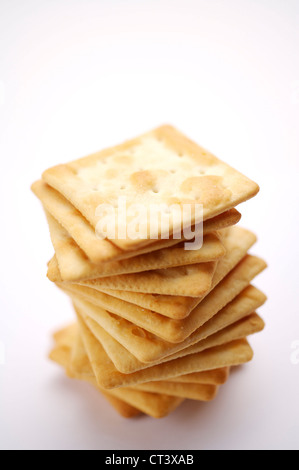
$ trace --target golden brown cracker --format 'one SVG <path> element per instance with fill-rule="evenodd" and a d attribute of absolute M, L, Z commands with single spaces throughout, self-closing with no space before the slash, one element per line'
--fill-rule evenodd
<path fill-rule="evenodd" d="M 125 197 L 128 205 L 134 204 L 137 196 L 138 202 L 148 207 L 152 204 L 189 204 L 194 205 L 200 203 L 204 205 L 203 212 L 204 220 L 214 217 L 254 196 L 260 190 L 256 184 L 190 140 L 171 126 L 163 126 L 140 137 L 113 148 L 108 149 L 64 165 L 59 165 L 44 172 L 43 180 L 59 192 L 78 209 L 94 228 L 98 225 L 97 208 L 102 204 L 112 204 L 116 206 L 116 215 L 118 198 L 121 193 Z M 143 239 L 132 240 L 127 237 L 123 240 L 116 237 L 113 242 L 123 249 L 132 250 L 139 246 L 153 242 L 153 240 Z M 175 231 L 181 230 L 182 223 L 174 221 L 170 230 Z M 163 225 L 159 228 L 161 235 L 168 228 Z M 126 229 L 130 220 L 126 217 L 125 222 Z M 176 188 L 175 195 L 172 188 Z M 184 216 L 182 222 L 186 222 Z"/>

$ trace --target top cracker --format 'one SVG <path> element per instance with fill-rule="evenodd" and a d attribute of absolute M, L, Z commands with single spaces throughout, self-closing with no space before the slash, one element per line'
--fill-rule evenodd
<path fill-rule="evenodd" d="M 187 204 L 203 204 L 203 214 L 204 220 L 210 219 L 256 195 L 259 190 L 258 185 L 214 156 L 209 152 L 193 142 L 171 126 L 165 125 L 137 138 L 78 160 L 51 168 L 44 172 L 43 179 L 70 201 L 95 228 L 99 220 L 95 210 L 102 204 L 111 204 L 116 210 L 119 196 L 125 197 L 128 205 L 138 202 L 148 207 L 152 204 L 182 205 Z M 153 243 L 154 240 L 127 239 L 113 239 L 114 243 L 121 248 L 131 250 L 143 244 Z M 180 225 L 171 227 L 171 231 L 181 231 L 183 220 Z M 159 226 L 162 234 L 163 227 Z"/>

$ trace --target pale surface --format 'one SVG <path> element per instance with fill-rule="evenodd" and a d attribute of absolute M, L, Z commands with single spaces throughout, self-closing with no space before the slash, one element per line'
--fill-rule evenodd
<path fill-rule="evenodd" d="M 263 0 L 191 1 L 162 0 L 158 2 L 82 1 L 13 0 L 0 5 L 0 130 L 2 231 L 0 340 L 5 344 L 6 360 L 0 367 L 0 448 L 47 449 L 180 449 L 299 448 L 299 352 L 291 361 L 292 345 L 299 347 L 298 276 L 298 202 L 299 160 L 298 130 L 299 108 L 298 27 L 299 4 L 297 0 Z M 267 322 L 266 330 L 250 340 L 256 352 L 254 362 L 233 374 L 214 402 L 208 404 L 186 403 L 174 414 L 162 421 L 147 419 L 124 421 L 90 386 L 66 380 L 59 368 L 45 359 L 50 346 L 49 333 L 75 318 L 69 302 L 46 278 L 46 264 L 53 252 L 41 206 L 28 188 L 46 168 L 84 155 L 142 133 L 164 122 L 170 122 L 226 162 L 259 183 L 261 191 L 257 197 L 240 207 L 243 217 L 242 224 L 259 234 L 259 241 L 252 252 L 268 260 L 270 268 L 258 278 L 256 285 L 268 294 L 269 300 L 259 313 Z"/>

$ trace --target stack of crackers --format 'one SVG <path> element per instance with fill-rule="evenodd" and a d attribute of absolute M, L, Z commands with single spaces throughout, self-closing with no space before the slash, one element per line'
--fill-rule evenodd
<path fill-rule="evenodd" d="M 250 361 L 254 355 L 246 337 L 262 330 L 265 324 L 256 311 L 266 300 L 265 295 L 250 283 L 267 265 L 262 259 L 247 253 L 256 241 L 256 236 L 248 230 L 237 226 L 241 216 L 235 207 L 257 194 L 259 189 L 256 184 L 187 138 L 171 126 L 163 126 L 138 138 L 79 160 L 49 169 L 31 188 L 42 203 L 46 213 L 55 254 L 48 266 L 48 277 L 72 299 L 78 322 L 54 334 L 55 346 L 49 357 L 64 367 L 68 376 L 89 382 L 96 387 L 123 416 L 130 417 L 144 413 L 156 418 L 164 417 L 175 409 L 186 399 L 208 401 L 214 399 L 219 389 L 228 379 L 231 368 Z M 184 215 L 180 221 L 172 220 L 168 239 L 164 236 L 164 227 L 161 221 L 157 238 L 129 238 L 126 231 L 123 238 L 105 239 L 99 237 L 96 229 L 99 222 L 98 207 L 107 203 L 120 212 L 119 201 L 120 194 L 129 204 L 137 201 L 149 208 L 153 204 L 179 204 L 202 205 L 203 224 L 200 228 L 203 236 L 202 247 L 187 251 L 183 229 Z M 128 215 L 123 220 L 124 228 L 129 225 Z"/>

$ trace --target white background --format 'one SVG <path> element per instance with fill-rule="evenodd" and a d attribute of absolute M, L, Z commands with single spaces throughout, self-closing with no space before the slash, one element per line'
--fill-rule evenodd
<path fill-rule="evenodd" d="M 1 291 L 0 341 L 5 350 L 5 361 L 0 367 L 0 448 L 12 449 L 230 449 L 299 448 L 299 352 L 291 348 L 299 345 L 298 269 L 299 103 L 298 31 L 299 5 L 298 0 L 96 0 L 0 0 L 0 67 Z M 260 312 L 268 324 L 266 330 L 251 340 L 255 353 L 254 361 L 234 374 L 214 402 L 205 405 L 189 401 L 167 419 L 157 421 L 146 417 L 131 421 L 120 418 L 92 388 L 65 378 L 61 370 L 47 360 L 52 332 L 74 318 L 70 303 L 46 278 L 46 264 L 53 253 L 44 216 L 40 204 L 30 192 L 30 185 L 47 167 L 76 158 L 144 132 L 163 123 L 170 123 L 260 184 L 261 192 L 256 198 L 242 206 L 243 224 L 259 234 L 259 242 L 252 251 L 268 260 L 269 269 L 255 282 L 270 298 Z"/>

